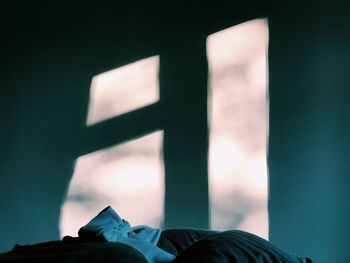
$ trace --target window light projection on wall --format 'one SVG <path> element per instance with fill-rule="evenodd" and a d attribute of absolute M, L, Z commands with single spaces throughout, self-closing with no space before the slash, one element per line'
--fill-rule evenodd
<path fill-rule="evenodd" d="M 211 214 L 211 228 L 216 229 L 240 229 L 255 233 L 267 239 L 268 235 L 268 214 L 267 210 L 268 188 L 266 157 L 268 127 L 267 126 L 268 107 L 267 96 L 267 62 L 268 28 L 266 20 L 261 19 L 244 23 L 210 35 L 207 40 L 207 51 L 209 66 L 209 83 L 211 95 L 209 99 L 210 133 L 209 160 L 209 183 Z"/>
<path fill-rule="evenodd" d="M 79 157 L 76 162 L 74 172 L 68 189 L 66 198 L 61 209 L 60 231 L 62 236 L 68 235 L 76 236 L 79 228 L 85 224 L 106 206 L 111 205 L 119 214 L 133 225 L 145 224 L 155 227 L 161 226 L 163 220 L 164 184 L 164 171 L 162 154 L 163 132 L 159 131 L 143 137 L 118 145 Z M 151 57 L 94 77 L 92 82 L 88 124 L 90 125 L 126 112 L 155 102 L 158 98 L 158 57 Z"/>
<path fill-rule="evenodd" d="M 158 79 L 159 63 L 159 56 L 153 56 L 113 70 L 104 73 L 96 76 L 93 78 L 90 91 L 90 103 L 88 113 L 87 124 L 90 125 L 122 114 L 153 103 L 159 100 L 159 83 Z"/>

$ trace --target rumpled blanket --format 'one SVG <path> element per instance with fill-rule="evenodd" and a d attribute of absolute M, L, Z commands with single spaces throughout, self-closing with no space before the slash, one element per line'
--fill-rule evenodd
<path fill-rule="evenodd" d="M 143 254 L 149 263 L 168 263 L 175 259 L 175 256 L 156 246 L 162 230 L 143 225 L 131 227 L 128 221 L 123 219 L 115 212 L 111 206 L 109 206 L 104 209 L 86 225 L 80 228 L 78 233 L 79 237 L 90 239 L 95 239 L 101 241 L 114 242 L 118 242 L 126 244 L 134 248 Z"/>

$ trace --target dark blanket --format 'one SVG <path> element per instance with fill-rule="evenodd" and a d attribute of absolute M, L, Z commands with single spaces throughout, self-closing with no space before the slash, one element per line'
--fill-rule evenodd
<path fill-rule="evenodd" d="M 55 241 L 29 246 L 17 246 L 11 251 L 0 255 L 0 263 L 22 263 L 33 262 L 42 263 L 46 262 L 63 263 L 83 263 L 87 262 L 96 263 L 101 262 L 112 263 L 147 263 L 146 259 L 135 249 L 127 245 L 120 243 L 98 242 L 81 242 L 77 240 L 73 242 L 61 241 Z"/>
<path fill-rule="evenodd" d="M 172 263 L 246 263 L 250 262 L 273 263 L 280 263 L 284 262 L 297 263 L 310 263 L 314 261 L 306 257 L 301 257 L 289 252 L 283 250 L 275 246 L 270 242 L 263 239 L 255 235 L 242 231 L 235 230 L 222 232 L 186 230 L 173 230 L 171 231 L 165 231 L 159 243 L 159 246 L 177 255 L 177 257 Z"/>
<path fill-rule="evenodd" d="M 233 231 L 217 232 L 213 231 L 188 229 L 163 230 L 157 246 L 177 256 L 173 263 L 243 263 L 247 262 L 282 263 L 312 263 L 313 261 L 306 257 L 301 257 L 280 249 L 269 242 L 259 237 L 249 233 L 235 230 Z M 140 263 L 147 263 L 146 259 L 138 251 L 131 247 L 122 243 L 100 242 L 95 242 L 78 238 L 65 237 L 62 241 L 49 242 L 28 246 L 17 246 L 11 251 L 0 255 L 0 263 L 31 262 L 59 262 L 66 263 L 89 262 Z"/>
<path fill-rule="evenodd" d="M 219 232 L 217 231 L 202 230 L 188 229 L 171 229 L 162 231 L 160 238 L 158 242 L 157 246 L 170 253 L 177 256 L 188 247 L 199 240 Z"/>

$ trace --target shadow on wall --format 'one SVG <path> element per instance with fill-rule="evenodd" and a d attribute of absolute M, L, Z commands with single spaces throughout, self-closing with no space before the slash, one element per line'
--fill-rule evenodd
<path fill-rule="evenodd" d="M 266 19 L 247 22 L 230 28 L 210 36 L 207 42 L 207 49 L 210 73 L 209 77 L 211 94 L 208 99 L 211 106 L 208 111 L 210 118 L 210 152 L 209 156 L 210 168 L 209 179 L 211 228 L 217 230 L 240 229 L 249 231 L 268 239 L 266 155 L 267 121 L 266 82 L 267 29 Z M 106 206 L 111 205 L 132 224 L 145 224 L 157 227 L 163 226 L 164 214 L 164 166 L 162 153 L 163 133 L 158 132 L 139 139 L 92 153 L 79 158 L 62 208 L 60 228 L 62 235 L 76 235 L 79 228 Z M 87 124 L 91 125 L 114 117 L 118 119 L 122 114 L 158 102 L 158 79 L 159 57 L 154 56 L 93 77 L 91 88 Z M 184 184 L 189 180 L 185 177 L 178 189 L 173 188 L 175 192 L 180 193 Z M 175 211 L 182 211 L 179 206 Z"/>
<path fill-rule="evenodd" d="M 0 228 L 5 241 L 0 244 L 1 251 L 9 249 L 16 243 L 27 244 L 59 238 L 59 227 L 60 210 L 68 183 L 73 171 L 73 161 L 88 149 L 104 148 L 104 144 L 97 138 L 90 140 L 90 136 L 86 131 L 86 110 L 88 106 L 91 78 L 97 74 L 130 62 L 134 56 L 140 57 L 140 53 L 146 56 L 152 55 L 152 51 L 143 51 L 136 47 L 132 52 L 129 44 L 122 41 L 117 37 L 102 33 L 74 36 L 47 33 L 43 35 L 35 32 L 22 32 L 12 36 L 13 46 L 6 46 L 2 61 L 1 81 L 2 85 L 1 108 L 5 116 L 1 139 L 2 150 L 1 155 L 2 164 L 0 173 L 2 177 L 0 205 L 2 212 Z M 150 118 L 148 123 L 144 121 L 136 124 L 147 128 L 153 124 Z M 123 141 L 124 133 L 120 136 L 116 133 L 112 137 Z M 134 114 L 122 117 L 126 120 L 133 119 Z M 107 134 L 102 139 L 107 140 L 112 138 Z M 134 131 L 128 134 L 134 135 Z M 108 145 L 114 145 L 113 141 Z"/>
<path fill-rule="evenodd" d="M 158 228 L 163 222 L 164 192 L 164 171 L 161 153 L 163 137 L 163 132 L 156 132 L 151 135 L 92 153 L 78 158 L 73 176 L 68 189 L 66 198 L 62 207 L 60 227 L 61 236 L 69 235 L 73 236 L 77 235 L 78 229 L 85 224 L 106 206 L 110 205 L 117 210 L 119 214 L 125 218 L 133 225 L 147 224 Z M 94 77 L 91 84 L 90 98 L 87 121 L 88 126 L 110 119 L 135 110 L 142 111 L 142 107 L 152 107 L 159 99 L 159 83 L 158 79 L 159 65 L 159 56 L 153 56 L 107 72 Z"/>
<path fill-rule="evenodd" d="M 118 21 L 113 21 L 107 16 L 103 19 L 90 19 L 88 13 L 82 12 L 80 21 L 74 12 L 78 7 L 73 5 L 71 9 L 60 7 L 45 13 L 33 6 L 28 8 L 9 7 L 8 14 L 15 14 L 11 24 L 8 16 L 1 16 L 7 26 L 3 34 L 5 40 L 1 44 L 1 110 L 4 114 L 1 131 L 1 176 L 0 207 L 2 211 L 0 230 L 4 239 L 0 246 L 0 250 L 8 250 L 16 243 L 27 244 L 59 238 L 59 227 L 60 210 L 73 170 L 73 161 L 79 156 L 133 139 L 167 127 L 173 128 L 164 132 L 164 151 L 165 173 L 170 176 L 165 187 L 167 207 L 164 212 L 174 221 L 169 220 L 168 226 L 185 224 L 208 228 L 207 141 L 207 65 L 205 51 L 205 37 L 208 33 L 208 24 L 201 25 L 188 23 L 189 15 L 180 25 L 174 17 L 160 26 L 152 20 L 144 24 L 145 14 L 133 21 L 125 16 L 120 16 Z M 161 104 L 152 104 L 142 109 L 121 115 L 118 119 L 100 122 L 86 129 L 86 110 L 88 106 L 91 80 L 93 76 L 160 53 L 160 92 Z M 188 215 L 192 211 L 194 204 L 198 204 L 198 213 L 182 222 L 177 219 L 178 206 Z M 176 189 L 185 178 L 188 182 L 181 197 L 167 186 L 172 185 Z M 228 19 L 217 27 L 225 27 L 238 19 Z M 66 20 L 61 22 L 62 9 L 67 11 Z M 166 105 L 166 111 L 159 110 Z M 174 105 L 182 105 L 180 110 Z"/>

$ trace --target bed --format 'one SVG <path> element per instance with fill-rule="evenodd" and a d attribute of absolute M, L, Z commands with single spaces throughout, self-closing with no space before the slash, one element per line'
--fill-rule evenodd
<path fill-rule="evenodd" d="M 215 231 L 191 229 L 171 229 L 167 230 L 163 230 L 156 246 L 176 256 L 172 263 L 199 263 L 264 262 L 278 263 L 283 262 L 310 263 L 314 262 L 311 258 L 296 255 L 290 252 L 282 250 L 270 242 L 250 233 L 237 230 L 219 232 Z M 141 263 L 148 263 L 144 255 L 132 247 L 122 243 L 116 242 L 105 242 L 87 238 L 66 236 L 62 240 L 22 246 L 17 245 L 10 251 L 0 255 L 0 262 L 6 262 L 10 263 L 19 262 L 60 262 L 65 263 L 88 262 Z"/>

